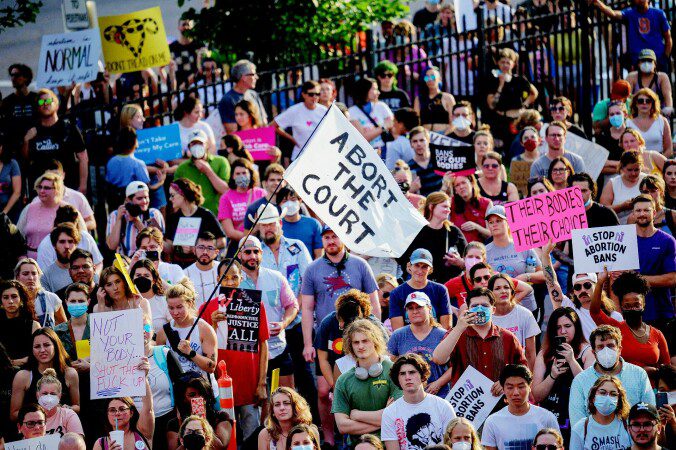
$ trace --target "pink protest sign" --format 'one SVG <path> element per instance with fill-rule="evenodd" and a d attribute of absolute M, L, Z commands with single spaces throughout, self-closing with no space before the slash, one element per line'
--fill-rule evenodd
<path fill-rule="evenodd" d="M 275 131 L 274 127 L 264 127 L 262 128 L 236 131 L 234 134 L 238 135 L 242 140 L 244 146 L 251 154 L 254 160 L 270 160 L 273 158 L 266 152 L 270 147 L 275 146 Z"/>
<path fill-rule="evenodd" d="M 570 239 L 572 229 L 583 229 L 588 227 L 582 194 L 578 186 L 539 195 L 514 202 L 505 205 L 507 219 L 511 230 L 516 252 L 544 246 L 549 241 L 558 242 Z"/>

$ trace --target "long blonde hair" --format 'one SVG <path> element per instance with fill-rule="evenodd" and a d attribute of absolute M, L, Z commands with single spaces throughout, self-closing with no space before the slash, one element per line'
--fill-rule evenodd
<path fill-rule="evenodd" d="M 282 433 L 281 425 L 273 413 L 274 401 L 274 397 L 279 394 L 288 396 L 291 402 L 293 412 L 292 419 L 292 428 L 300 424 L 304 424 L 308 425 L 312 424 L 312 417 L 308 403 L 304 398 L 293 389 L 286 387 L 280 387 L 270 394 L 269 403 L 269 414 L 265 421 L 265 426 L 273 442 L 278 440 Z"/>
<path fill-rule="evenodd" d="M 446 428 L 443 439 L 443 443 L 447 445 L 452 447 L 452 433 L 455 428 L 459 425 L 465 425 L 469 427 L 471 435 L 471 450 L 481 450 L 482 448 L 477 432 L 471 422 L 463 417 L 456 417 L 449 422 Z"/>

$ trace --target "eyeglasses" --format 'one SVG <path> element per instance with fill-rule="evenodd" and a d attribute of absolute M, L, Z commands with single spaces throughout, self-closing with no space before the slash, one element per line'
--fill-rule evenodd
<path fill-rule="evenodd" d="M 592 283 L 590 282 L 585 282 L 583 283 L 577 283 L 573 285 L 573 289 L 576 291 L 578 291 L 582 289 L 584 286 L 584 289 L 591 289 L 592 285 Z"/>
<path fill-rule="evenodd" d="M 637 104 L 651 104 L 653 103 L 653 99 L 649 98 L 637 98 L 636 101 Z"/>
<path fill-rule="evenodd" d="M 483 168 L 487 169 L 488 168 L 496 169 L 500 166 L 496 163 L 491 163 L 493 164 L 483 164 Z"/>
<path fill-rule="evenodd" d="M 645 188 L 647 189 L 642 189 L 640 192 L 643 194 L 650 194 L 658 192 L 658 189 L 654 188 L 653 189 Z"/>
<path fill-rule="evenodd" d="M 124 407 L 114 408 L 115 407 L 107 409 L 108 414 L 113 415 L 120 413 L 124 413 L 130 410 L 130 407 L 126 406 L 122 406 Z"/>
<path fill-rule="evenodd" d="M 379 77 L 384 78 L 391 78 L 395 75 L 391 73 L 385 73 L 381 75 L 379 75 Z"/>
<path fill-rule="evenodd" d="M 484 276 L 474 277 L 473 280 L 476 283 L 483 281 L 488 281 L 491 277 L 490 275 L 486 275 Z"/>
<path fill-rule="evenodd" d="M 561 112 L 565 111 L 566 108 L 563 105 L 559 106 L 554 105 L 550 105 L 550 111 L 555 112 Z"/>
<path fill-rule="evenodd" d="M 321 94 L 317 92 L 305 92 L 305 95 L 307 95 L 311 97 L 317 97 Z"/>
<path fill-rule="evenodd" d="M 558 450 L 559 448 L 557 445 L 553 444 L 538 444 L 536 445 L 535 446 L 536 450 Z"/>
<path fill-rule="evenodd" d="M 44 420 L 40 420 L 36 421 L 27 421 L 23 422 L 23 425 L 30 429 L 37 427 L 44 427 L 46 423 L 46 421 Z"/>
<path fill-rule="evenodd" d="M 41 190 L 50 191 L 56 189 L 52 186 L 40 185 L 38 186 L 37 186 L 36 190 Z"/>
<path fill-rule="evenodd" d="M 565 168 L 556 168 L 552 169 L 552 173 L 563 173 L 569 170 L 568 169 L 568 168 L 563 167 Z"/>
<path fill-rule="evenodd" d="M 94 267 L 93 266 L 88 264 L 85 264 L 81 266 L 74 265 L 70 265 L 70 270 L 75 271 L 86 270 L 90 270 Z"/>
<path fill-rule="evenodd" d="M 629 424 L 629 429 L 630 427 L 632 431 L 637 432 L 643 429 L 644 430 L 649 431 L 653 429 L 656 425 L 656 423 L 652 421 L 648 422 L 633 422 Z"/>
<path fill-rule="evenodd" d="M 260 250 L 258 249 L 249 249 L 247 250 L 243 250 L 242 253 L 246 255 L 253 254 L 259 254 L 260 252 Z"/>
<path fill-rule="evenodd" d="M 41 99 L 38 100 L 38 106 L 51 105 L 54 101 L 54 99 L 50 97 L 49 98 Z"/>
<path fill-rule="evenodd" d="M 437 79 L 436 75 L 427 75 L 429 76 L 424 76 L 424 81 L 426 82 L 433 81 Z"/>
<path fill-rule="evenodd" d="M 198 245 L 197 247 L 196 245 L 196 249 L 202 251 L 213 251 L 217 250 L 217 248 L 213 246 Z"/>

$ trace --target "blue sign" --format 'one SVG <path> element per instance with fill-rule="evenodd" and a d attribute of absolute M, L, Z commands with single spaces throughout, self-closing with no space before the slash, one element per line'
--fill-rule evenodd
<path fill-rule="evenodd" d="M 147 164 L 153 164 L 158 159 L 165 161 L 177 159 L 182 157 L 182 148 L 178 122 L 169 125 L 139 130 L 137 131 L 138 147 L 135 152 L 135 156 Z"/>

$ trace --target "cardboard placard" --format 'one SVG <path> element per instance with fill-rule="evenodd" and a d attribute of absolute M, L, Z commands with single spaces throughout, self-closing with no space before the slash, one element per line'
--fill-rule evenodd
<path fill-rule="evenodd" d="M 224 295 L 227 306 L 226 310 L 228 333 L 227 350 L 255 353 L 259 352 L 259 332 L 262 291 L 256 290 L 220 287 L 220 294 Z"/>
<path fill-rule="evenodd" d="M 101 53 L 101 41 L 97 30 L 92 29 L 69 33 L 59 34 L 43 35 L 42 39 L 36 83 L 40 87 L 51 88 L 61 86 L 69 86 L 73 83 L 84 83 L 96 79 L 99 68 L 98 63 Z"/>
<path fill-rule="evenodd" d="M 528 191 L 527 187 L 530 176 L 530 170 L 532 163 L 525 161 L 512 161 L 510 165 L 509 179 L 516 187 L 519 192 L 520 196 L 524 198 L 528 196 Z"/>
<path fill-rule="evenodd" d="M 482 425 L 501 397 L 494 397 L 491 393 L 491 387 L 495 383 L 472 366 L 468 366 L 451 390 L 446 398 L 452 405 L 455 411 L 457 417 L 464 417 L 472 423 L 476 430 Z"/>
<path fill-rule="evenodd" d="M 233 133 L 238 135 L 242 140 L 244 146 L 251 154 L 254 160 L 272 160 L 272 156 L 267 153 L 267 150 L 271 147 L 275 146 L 276 142 L 275 130 L 274 127 L 263 127 L 255 129 L 237 131 Z"/>
<path fill-rule="evenodd" d="M 138 147 L 135 151 L 135 156 L 147 164 L 154 164 L 157 159 L 167 161 L 182 158 L 182 147 L 179 127 L 178 123 L 173 123 L 169 125 L 137 130 Z"/>
<path fill-rule="evenodd" d="M 570 239 L 572 230 L 581 229 L 588 227 L 583 197 L 579 187 L 575 186 L 565 189 L 546 193 L 506 204 L 505 209 L 516 252 L 544 246 L 550 240 L 554 243 Z"/>
<path fill-rule="evenodd" d="M 161 13 L 160 6 L 127 14 L 99 17 L 99 27 L 106 68 L 110 73 L 124 73 L 138 71 L 149 68 L 164 66 L 170 63 L 171 57 Z"/>
<path fill-rule="evenodd" d="M 202 221 L 202 218 L 198 217 L 180 217 L 178 223 L 173 242 L 173 246 L 195 246 L 199 233 Z"/>
<path fill-rule="evenodd" d="M 617 225 L 619 226 L 600 227 L 577 230 L 573 230 L 572 237 L 575 273 L 599 273 L 603 271 L 605 266 L 609 271 L 634 270 L 639 269 L 639 258 L 636 229 L 636 225 Z"/>
<path fill-rule="evenodd" d="M 87 9 L 86 0 L 63 0 L 62 4 L 63 8 L 64 19 L 65 25 L 68 30 L 79 30 L 89 28 L 90 24 L 89 15 Z"/>
<path fill-rule="evenodd" d="M 59 445 L 60 437 L 58 434 L 47 434 L 45 436 L 18 441 L 5 443 L 4 446 L 5 450 L 57 450 Z"/>
<path fill-rule="evenodd" d="M 114 262 L 113 260 L 113 265 L 121 271 L 123 275 L 125 281 L 129 287 L 132 293 L 137 295 L 140 294 L 131 279 L 125 263 L 121 256 L 116 252 Z"/>
<path fill-rule="evenodd" d="M 145 383 L 146 374 L 136 368 L 144 355 L 143 318 L 143 311 L 139 308 L 126 310 L 97 313 L 90 314 L 91 334 L 90 380 L 91 384 L 91 398 L 96 399 L 145 395 L 146 390 Z"/>

